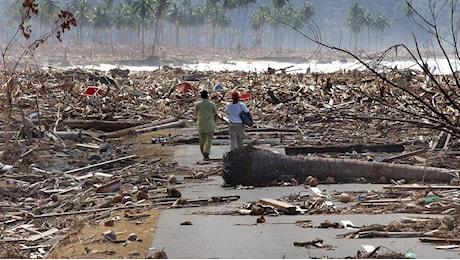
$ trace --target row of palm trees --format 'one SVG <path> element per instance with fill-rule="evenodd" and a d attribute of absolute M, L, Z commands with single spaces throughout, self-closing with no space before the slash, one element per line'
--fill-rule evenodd
<path fill-rule="evenodd" d="M 382 48 L 383 33 L 386 29 L 390 27 L 390 20 L 383 15 L 383 14 L 379 12 L 373 15 L 367 10 L 363 7 L 358 4 L 359 3 L 354 3 L 350 9 L 347 15 L 347 21 L 351 31 L 350 36 L 350 44 L 354 49 L 358 49 L 360 47 L 358 37 L 363 30 L 367 27 L 368 33 L 368 44 L 370 44 L 370 33 L 371 29 L 376 32 L 376 42 L 380 39 L 380 48 Z M 352 43 L 352 37 L 355 40 Z M 360 35 L 363 36 L 363 34 Z"/>
<path fill-rule="evenodd" d="M 207 0 L 201 1 L 183 0 L 69 0 L 39 0 L 39 13 L 37 17 L 40 28 L 39 33 L 52 25 L 56 14 L 62 9 L 66 9 L 72 12 L 77 20 L 77 28 L 71 36 L 79 43 L 90 41 L 113 45 L 124 44 L 130 44 L 140 41 L 142 48 L 142 57 L 146 56 L 146 42 L 150 43 L 151 49 L 149 55 L 155 55 L 159 44 L 169 44 L 193 46 L 223 47 L 228 48 L 238 46 L 245 46 L 249 43 L 256 47 L 274 47 L 281 50 L 288 40 L 287 34 L 292 32 L 287 32 L 283 22 L 301 30 L 310 24 L 315 13 L 314 5 L 309 1 L 303 2 L 302 6 L 296 6 L 288 0 L 259 1 L 253 0 Z M 382 32 L 390 26 L 389 19 L 379 13 L 372 17 L 359 5 L 355 4 L 349 10 L 348 19 L 351 32 L 357 36 L 366 27 L 377 32 Z M 254 32 L 249 39 L 244 38 L 248 35 L 245 31 L 247 23 L 251 25 Z M 15 10 L 18 6 L 17 0 L 16 4 L 11 5 L 8 10 Z M 14 12 L 8 11 L 7 15 L 14 21 Z M 296 41 L 289 40 L 291 47 Z M 249 10 L 253 5 L 252 12 L 249 16 Z M 246 21 L 250 17 L 250 24 Z"/>

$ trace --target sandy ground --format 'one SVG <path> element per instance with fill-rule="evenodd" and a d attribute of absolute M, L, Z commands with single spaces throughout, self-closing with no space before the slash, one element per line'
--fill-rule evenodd
<path fill-rule="evenodd" d="M 111 212 L 104 217 L 96 220 L 86 221 L 82 220 L 80 226 L 69 231 L 67 237 L 63 239 L 61 245 L 57 247 L 50 253 L 49 258 L 94 259 L 94 258 L 103 259 L 129 258 L 131 259 L 148 257 L 149 249 L 154 236 L 157 222 L 160 213 L 160 209 L 147 206 L 141 208 L 126 210 L 119 210 Z M 164 162 L 170 162 L 175 151 L 170 147 L 151 143 L 151 138 L 164 135 L 166 130 L 160 130 L 155 132 L 121 138 L 122 141 L 133 145 L 133 153 L 139 156 L 136 161 L 147 161 L 160 159 Z M 104 241 L 103 233 L 111 230 L 116 233 L 116 243 L 111 243 Z M 135 241 L 126 241 L 128 236 L 133 233 L 138 237 Z M 113 226 L 109 225 L 113 221 Z"/>
<path fill-rule="evenodd" d="M 70 231 L 66 240 L 64 240 L 63 245 L 57 248 L 50 254 L 49 258 L 70 258 L 75 259 L 114 258 L 145 258 L 150 246 L 156 226 L 160 210 L 156 209 L 147 210 L 141 209 L 136 210 L 120 210 L 112 212 L 109 217 L 98 223 L 87 225 L 80 230 Z M 104 232 L 113 231 L 116 235 L 116 241 L 112 243 L 104 241 Z M 133 241 L 127 240 L 132 233 L 136 235 Z M 139 216 L 135 218 L 127 216 Z"/>

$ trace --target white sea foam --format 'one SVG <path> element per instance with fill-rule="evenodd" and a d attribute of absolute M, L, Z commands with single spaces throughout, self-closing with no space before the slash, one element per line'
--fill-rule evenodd
<path fill-rule="evenodd" d="M 365 69 L 365 66 L 356 61 L 352 62 L 344 62 L 334 61 L 330 63 L 317 63 L 313 62 L 305 63 L 296 63 L 269 61 L 244 61 L 238 60 L 224 63 L 220 62 L 197 63 L 191 64 L 184 64 L 180 67 L 187 70 L 198 71 L 237 71 L 254 72 L 258 73 L 262 72 L 266 72 L 269 67 L 279 71 L 285 70 L 286 73 L 306 73 L 307 71 L 319 73 L 326 73 L 344 70 Z M 96 65 L 77 66 L 73 67 L 93 69 L 103 71 L 108 71 L 115 68 L 128 69 L 131 71 L 153 71 L 162 67 L 160 66 L 121 66 L 110 64 L 94 64 Z M 388 68 L 408 69 L 421 70 L 420 66 L 414 61 L 399 61 L 383 62 L 374 68 L 378 71 Z M 427 59 L 426 61 L 431 71 L 437 74 L 449 74 L 451 71 L 447 59 Z M 460 70 L 460 61 L 451 62 L 454 71 Z M 169 67 L 179 67 L 172 64 Z"/>

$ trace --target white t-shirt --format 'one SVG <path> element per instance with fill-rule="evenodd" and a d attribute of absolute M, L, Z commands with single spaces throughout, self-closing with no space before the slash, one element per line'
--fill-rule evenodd
<path fill-rule="evenodd" d="M 224 111 L 228 116 L 231 123 L 242 123 L 242 121 L 239 115 L 241 111 L 249 112 L 249 110 L 245 104 L 241 102 L 239 102 L 235 104 L 231 103 L 228 103 Z"/>

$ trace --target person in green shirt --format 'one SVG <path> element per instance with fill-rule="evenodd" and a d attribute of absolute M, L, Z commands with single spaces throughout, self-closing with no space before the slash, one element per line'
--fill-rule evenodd
<path fill-rule="evenodd" d="M 209 96 L 207 90 L 200 91 L 201 100 L 195 104 L 194 111 L 194 115 L 197 120 L 199 136 L 199 140 L 200 150 L 203 156 L 203 160 L 209 160 L 210 153 L 212 141 L 214 131 L 216 127 L 215 117 L 217 116 L 217 111 L 216 106 L 213 102 L 209 100 Z"/>

